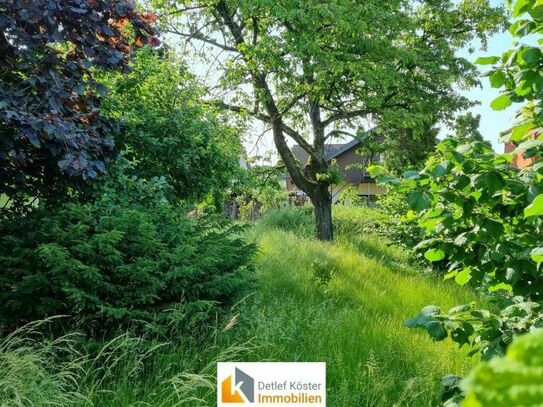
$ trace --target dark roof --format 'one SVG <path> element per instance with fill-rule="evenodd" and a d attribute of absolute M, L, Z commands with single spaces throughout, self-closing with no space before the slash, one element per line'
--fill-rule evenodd
<path fill-rule="evenodd" d="M 340 155 L 354 147 L 362 143 L 361 142 L 361 141 L 357 139 L 352 139 L 349 143 L 341 144 L 331 144 L 326 146 L 326 160 L 330 160 Z"/>
<path fill-rule="evenodd" d="M 354 139 L 348 143 L 342 144 L 326 144 L 325 149 L 326 159 L 331 160 L 335 158 L 354 147 L 361 143 L 359 139 Z M 308 160 L 309 154 L 299 145 L 293 145 L 292 148 L 292 152 L 297 160 L 301 163 L 302 166 L 306 164 Z"/>

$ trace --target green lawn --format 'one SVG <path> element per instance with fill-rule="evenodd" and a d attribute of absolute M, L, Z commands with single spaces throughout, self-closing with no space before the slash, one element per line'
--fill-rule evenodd
<path fill-rule="evenodd" d="M 421 307 L 431 304 L 447 307 L 475 300 L 469 290 L 423 275 L 412 269 L 404 252 L 388 246 L 379 238 L 363 232 L 378 214 L 366 209 L 337 208 L 338 234 L 336 243 L 322 243 L 311 238 L 311 220 L 308 210 L 289 210 L 270 215 L 248 233 L 250 239 L 258 241 L 260 248 L 256 261 L 256 283 L 250 294 L 235 306 L 225 320 L 217 319 L 214 326 L 198 339 L 191 339 L 181 335 L 167 343 L 122 335 L 108 344 L 89 345 L 82 351 L 77 337 L 67 337 L 52 343 L 24 332 L 0 342 L 0 405 L 119 406 L 215 406 L 215 369 L 217 361 L 326 361 L 327 365 L 329 406 L 436 406 L 440 377 L 449 373 L 464 374 L 474 362 L 449 341 L 434 344 L 424 332 L 407 329 L 402 325 L 405 319 L 418 313 Z M 319 284 L 313 274 L 332 271 L 331 281 L 327 285 Z M 29 400 L 17 403 L 16 398 Z"/>

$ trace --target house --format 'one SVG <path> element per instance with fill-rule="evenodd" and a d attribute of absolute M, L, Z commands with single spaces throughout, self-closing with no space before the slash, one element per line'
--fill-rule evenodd
<path fill-rule="evenodd" d="M 522 169 L 530 165 L 535 159 L 533 158 L 524 158 L 523 156 L 523 152 L 518 152 L 520 153 L 516 153 L 511 164 L 519 169 Z M 518 147 L 514 144 L 512 143 L 506 143 L 505 145 L 504 152 L 507 153 L 511 153 Z"/>
<path fill-rule="evenodd" d="M 346 144 L 330 144 L 326 145 L 326 157 L 328 161 L 334 160 L 338 167 L 341 174 L 342 181 L 339 185 L 331 185 L 332 202 L 337 203 L 343 192 L 351 187 L 356 189 L 359 196 L 364 198 L 369 201 L 375 200 L 376 196 L 385 192 L 385 188 L 376 184 L 374 179 L 366 172 L 365 168 L 369 163 L 369 158 L 358 154 L 357 151 L 361 146 L 361 140 L 354 139 Z M 309 200 L 306 194 L 297 187 L 293 182 L 289 174 L 285 175 L 285 186 L 287 190 L 291 192 L 291 202 L 298 204 L 304 203 Z M 310 155 L 299 145 L 292 146 L 292 153 L 303 167 L 307 162 Z M 374 157 L 373 161 L 377 161 Z"/>
<path fill-rule="evenodd" d="M 535 157 L 526 158 L 523 156 L 524 152 L 522 151 L 517 153 L 516 153 L 511 164 L 519 169 L 522 169 L 527 167 L 538 159 Z M 510 142 L 505 144 L 504 149 L 504 153 L 508 154 L 513 152 L 518 147 L 513 143 Z M 541 135 L 540 131 L 532 131 L 531 139 L 537 139 Z M 508 134 L 512 132 L 511 128 L 502 134 Z"/>

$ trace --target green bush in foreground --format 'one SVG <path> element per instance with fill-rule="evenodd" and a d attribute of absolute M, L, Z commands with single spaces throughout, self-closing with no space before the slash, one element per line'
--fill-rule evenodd
<path fill-rule="evenodd" d="M 543 153 L 543 141 L 540 136 L 543 123 L 541 111 L 543 97 L 541 79 L 543 54 L 541 46 L 528 45 L 520 39 L 514 43 L 513 48 L 498 56 L 479 57 L 477 63 L 481 65 L 493 65 L 487 74 L 492 86 L 501 89 L 502 94 L 491 103 L 492 109 L 500 111 L 515 103 L 524 103 L 511 130 L 504 133 L 504 139 L 518 147 L 509 154 L 496 154 L 488 143 L 480 141 L 465 144 L 462 139 L 447 138 L 436 147 L 436 152 L 427 161 L 422 171 L 406 171 L 401 179 L 390 176 L 384 168 L 378 166 L 368 169 L 377 180 L 394 186 L 405 195 L 411 210 L 410 216 L 422 229 L 426 238 L 415 247 L 437 270 L 446 271 L 444 279 L 452 279 L 461 286 L 469 285 L 491 292 L 500 309 L 498 313 L 471 309 L 467 306 L 457 307 L 458 312 L 443 313 L 434 307 L 426 307 L 419 316 L 409 321 L 408 326 L 425 327 L 434 339 L 443 339 L 449 330 L 452 339 L 462 345 L 466 343 L 482 352 L 484 358 L 501 355 L 514 336 L 540 326 L 542 321 L 543 281 L 542 275 L 543 253 L 543 163 L 540 159 Z M 510 34 L 521 39 L 530 35 L 541 36 L 543 25 L 543 7 L 538 0 L 518 0 L 506 2 L 516 20 L 509 28 Z M 531 164 L 520 170 L 512 165 L 516 154 L 531 160 Z M 516 323 L 517 315 L 509 315 L 509 299 L 514 296 L 514 308 L 523 312 L 521 325 Z"/>
<path fill-rule="evenodd" d="M 522 336 L 515 340 L 508 350 L 505 358 L 495 358 L 487 363 L 482 363 L 475 368 L 463 385 L 468 393 L 462 407 L 506 407 L 515 406 L 520 407 L 541 406 L 543 398 L 543 352 L 543 330 L 538 330 L 533 333 Z"/>
<path fill-rule="evenodd" d="M 115 180 L 106 182 L 96 201 L 89 203 L 69 203 L 53 208 L 37 208 L 24 216 L 12 216 L 0 221 L 0 261 L 2 268 L 0 279 L 0 325 L 14 326 L 53 315 L 72 315 L 74 323 L 93 336 L 120 327 L 132 327 L 136 325 L 147 330 L 163 330 L 168 322 L 177 315 L 176 308 L 184 304 L 182 314 L 199 312 L 203 309 L 232 303 L 247 285 L 250 262 L 255 247 L 241 240 L 238 227 L 204 219 L 189 219 L 181 208 L 171 205 L 166 198 L 169 186 L 159 179 L 147 181 L 126 175 L 121 172 Z"/>

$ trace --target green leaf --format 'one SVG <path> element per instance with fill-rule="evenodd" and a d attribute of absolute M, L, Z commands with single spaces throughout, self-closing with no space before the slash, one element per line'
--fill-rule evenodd
<path fill-rule="evenodd" d="M 518 17 L 522 14 L 528 11 L 531 5 L 531 1 L 529 0 L 517 0 L 514 6 L 512 13 L 513 17 Z"/>
<path fill-rule="evenodd" d="M 441 321 L 436 318 L 441 312 L 440 308 L 432 305 L 424 307 L 420 312 L 419 315 L 413 318 L 406 320 L 404 324 L 408 327 L 413 328 L 425 328 L 434 340 L 444 340 L 447 336 L 447 332 L 444 325 Z"/>
<path fill-rule="evenodd" d="M 486 219 L 483 224 L 483 227 L 486 232 L 490 235 L 498 239 L 502 236 L 504 229 L 503 225 L 499 222 L 490 219 Z"/>
<path fill-rule="evenodd" d="M 463 383 L 463 387 L 466 392 L 466 397 L 462 403 L 462 407 L 502 407 L 517 406 L 534 407 L 541 404 L 541 396 L 543 392 L 543 384 L 541 378 L 541 374 L 543 367 L 541 352 L 543 348 L 543 330 L 535 329 L 530 333 L 516 337 L 513 342 L 508 348 L 505 357 L 494 357 L 489 361 L 478 364 Z M 502 350 L 494 347 L 492 354 L 501 356 Z"/>
<path fill-rule="evenodd" d="M 409 171 L 404 172 L 403 177 L 409 179 L 414 180 L 419 179 L 420 175 L 420 172 L 411 170 Z"/>
<path fill-rule="evenodd" d="M 456 275 L 455 279 L 456 283 L 462 286 L 463 286 L 468 283 L 471 278 L 471 272 L 472 272 L 471 268 L 467 267 L 466 267 Z"/>
<path fill-rule="evenodd" d="M 505 94 L 501 95 L 492 101 L 490 105 L 493 110 L 499 111 L 504 110 L 512 104 L 512 102 L 509 96 Z"/>
<path fill-rule="evenodd" d="M 443 260 L 445 257 L 445 253 L 443 250 L 434 248 L 425 252 L 424 257 L 431 262 L 435 262 Z"/>
<path fill-rule="evenodd" d="M 499 290 L 503 290 L 511 292 L 512 290 L 512 286 L 503 282 L 496 284 L 489 287 L 489 292 L 494 292 Z"/>
<path fill-rule="evenodd" d="M 528 20 L 517 20 L 510 26 L 509 31 L 513 36 L 518 37 L 522 37 L 527 35 L 531 33 L 531 32 L 536 26 L 535 22 Z"/>
<path fill-rule="evenodd" d="M 375 178 L 376 182 L 379 184 L 388 184 L 393 186 L 397 186 L 401 185 L 401 180 L 397 178 L 390 175 L 386 175 L 382 176 L 379 176 Z"/>
<path fill-rule="evenodd" d="M 381 176 L 385 176 L 389 174 L 389 173 L 385 167 L 381 165 L 377 165 L 375 164 L 367 167 L 367 170 L 370 175 L 375 178 Z"/>
<path fill-rule="evenodd" d="M 531 82 L 526 80 L 522 80 L 516 88 L 515 93 L 520 96 L 525 96 L 532 92 L 532 86 Z"/>
<path fill-rule="evenodd" d="M 447 163 L 441 163 L 437 165 L 436 166 L 433 171 L 432 175 L 435 177 L 440 177 L 446 175 L 450 172 L 448 165 L 448 161 Z"/>
<path fill-rule="evenodd" d="M 454 244 L 458 246 L 462 246 L 466 244 L 468 241 L 468 237 L 466 233 L 461 233 L 455 238 L 454 243 Z"/>
<path fill-rule="evenodd" d="M 475 64 L 482 65 L 491 65 L 497 63 L 500 59 L 500 58 L 495 56 L 492 56 L 488 57 L 479 57 L 475 62 Z"/>
<path fill-rule="evenodd" d="M 436 341 L 440 341 L 446 338 L 448 334 L 447 335 L 447 330 L 445 329 L 444 324 L 439 321 L 436 320 L 428 322 L 425 326 L 430 336 Z"/>
<path fill-rule="evenodd" d="M 441 380 L 441 383 L 444 388 L 450 388 L 455 387 L 459 385 L 462 379 L 462 377 L 453 375 L 446 375 L 448 376 L 444 376 Z"/>
<path fill-rule="evenodd" d="M 535 20 L 539 21 L 543 19 L 543 7 L 540 3 L 540 0 L 536 0 L 536 5 L 533 6 L 527 10 L 530 16 Z"/>
<path fill-rule="evenodd" d="M 534 140 L 529 140 L 522 143 L 518 145 L 516 149 L 512 153 L 517 154 L 525 151 L 535 147 L 538 147 L 543 144 L 543 140 L 536 139 Z"/>
<path fill-rule="evenodd" d="M 488 172 L 475 176 L 474 183 L 476 187 L 486 191 L 492 195 L 503 187 L 503 182 L 501 178 L 497 173 L 492 171 L 493 172 Z"/>
<path fill-rule="evenodd" d="M 543 262 L 543 247 L 537 247 L 532 250 L 530 254 L 531 258 L 536 262 L 539 263 Z"/>
<path fill-rule="evenodd" d="M 505 84 L 506 80 L 506 75 L 501 71 L 496 71 L 489 76 L 491 87 L 495 88 L 499 88 L 503 86 Z"/>
<path fill-rule="evenodd" d="M 428 305 L 430 306 L 426 306 L 421 309 L 420 314 L 426 316 L 433 316 L 437 315 L 441 313 L 441 309 L 437 306 L 433 305 Z"/>
<path fill-rule="evenodd" d="M 535 124 L 532 122 L 528 122 L 530 123 L 525 123 L 514 127 L 509 137 L 509 140 L 515 143 L 519 142 L 521 140 L 526 136 L 529 131 L 535 128 Z"/>
<path fill-rule="evenodd" d="M 408 203 L 412 210 L 421 211 L 430 207 L 432 202 L 432 198 L 430 194 L 423 190 L 416 190 L 409 193 L 407 197 Z"/>
<path fill-rule="evenodd" d="M 445 273 L 444 280 L 448 280 L 455 277 L 458 273 L 458 270 L 454 270 L 450 272 L 446 274 Z"/>
<path fill-rule="evenodd" d="M 526 49 L 522 51 L 521 56 L 523 61 L 527 63 L 527 64 L 534 65 L 538 64 L 541 59 L 542 55 L 540 48 L 532 47 Z"/>
<path fill-rule="evenodd" d="M 539 216 L 543 215 L 543 194 L 539 194 L 533 201 L 529 206 L 524 209 L 524 216 L 525 218 L 533 216 Z"/>
<path fill-rule="evenodd" d="M 456 342 L 461 346 L 465 344 L 470 344 L 469 335 L 464 329 L 460 329 L 455 329 L 451 331 L 451 339 L 455 342 Z M 467 326 L 471 326 L 472 325 L 466 324 Z"/>
<path fill-rule="evenodd" d="M 448 312 L 449 314 L 453 314 L 463 312 L 470 310 L 471 307 L 468 305 L 461 305 L 450 308 Z"/>
<path fill-rule="evenodd" d="M 528 199 L 530 203 L 533 202 L 533 201 L 538 195 L 543 193 L 543 186 L 533 185 L 528 189 Z"/>

